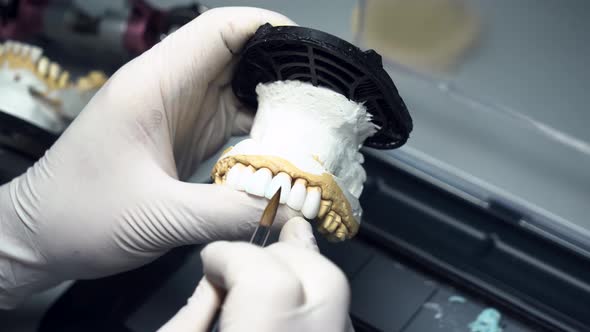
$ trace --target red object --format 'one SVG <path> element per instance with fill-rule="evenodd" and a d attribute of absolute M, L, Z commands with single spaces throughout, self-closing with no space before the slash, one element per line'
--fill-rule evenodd
<path fill-rule="evenodd" d="M 43 13 L 49 2 L 49 0 L 16 0 L 16 3 L 7 6 L 14 6 L 13 8 L 2 8 L 4 12 L 0 17 L 0 38 L 5 39 L 26 39 L 40 32 L 42 28 L 42 23 Z M 14 11 L 11 14 L 10 10 L 11 9 Z"/>
<path fill-rule="evenodd" d="M 151 7 L 142 0 L 132 0 L 131 3 L 132 7 L 124 37 L 124 45 L 126 49 L 135 54 L 139 54 L 142 53 L 150 48 L 159 41 L 159 37 L 163 30 L 163 13 L 160 11 Z"/>

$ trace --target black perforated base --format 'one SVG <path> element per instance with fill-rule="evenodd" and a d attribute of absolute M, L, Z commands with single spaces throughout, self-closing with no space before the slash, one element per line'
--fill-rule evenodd
<path fill-rule="evenodd" d="M 366 140 L 365 145 L 373 148 L 390 149 L 403 145 L 407 140 L 412 129 L 412 119 L 392 80 L 383 68 L 381 56 L 372 49 L 364 52 L 355 46 L 337 37 L 317 30 L 295 26 L 273 27 L 269 24 L 262 25 L 245 46 L 233 80 L 233 88 L 237 97 L 247 105 L 256 106 L 257 102 L 255 88 L 258 83 L 265 83 L 280 80 L 296 80 L 309 82 L 316 86 L 322 86 L 342 94 L 348 98 L 357 102 L 363 102 L 373 117 L 373 121 L 380 128 L 376 134 Z"/>

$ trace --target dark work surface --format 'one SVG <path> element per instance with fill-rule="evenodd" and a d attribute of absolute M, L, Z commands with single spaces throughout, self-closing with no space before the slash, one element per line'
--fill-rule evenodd
<path fill-rule="evenodd" d="M 339 243 L 329 243 L 316 234 L 318 241 L 318 245 L 322 254 L 328 257 L 342 269 L 349 279 L 353 277 L 362 267 L 368 263 L 375 253 L 370 247 L 358 241 L 347 241 Z"/>
<path fill-rule="evenodd" d="M 27 168 L 31 166 L 34 162 L 34 160 L 8 149 L 4 149 L 0 146 L 0 185 L 5 183 L 18 176 L 25 172 Z"/>
<path fill-rule="evenodd" d="M 352 297 L 351 313 L 356 318 L 380 330 L 387 331 L 400 331 L 410 321 L 420 306 L 430 298 L 436 287 L 425 278 L 397 263 L 380 255 L 375 255 L 367 265 L 355 276 L 351 279 Z"/>
<path fill-rule="evenodd" d="M 388 164 L 392 160 L 380 160 L 368 155 L 364 163 L 369 177 L 360 200 L 364 210 L 363 221 L 358 237 L 408 265 L 464 290 L 499 304 L 527 323 L 549 330 L 588 331 L 590 327 L 589 307 L 590 303 L 589 255 L 578 248 L 564 245 L 559 233 L 552 233 L 531 217 L 496 201 L 477 204 L 449 191 L 407 171 Z"/>
<path fill-rule="evenodd" d="M 469 331 L 468 324 L 476 319 L 479 313 L 490 305 L 459 291 L 452 290 L 450 286 L 442 284 L 404 265 L 392 258 L 386 256 L 376 249 L 358 239 L 342 243 L 329 243 L 318 236 L 318 244 L 321 251 L 344 271 L 350 281 L 352 294 L 351 314 L 357 331 L 405 331 L 422 332 L 435 331 L 446 332 Z M 127 319 L 125 324 L 128 331 L 155 331 L 178 311 L 191 295 L 202 275 L 202 268 L 198 249 L 188 256 L 183 266 L 156 290 L 146 290 L 153 294 L 132 314 Z M 531 331 L 510 317 L 502 315 L 503 332 L 518 331 Z M 448 302 L 450 296 L 460 296 L 465 298 L 465 303 Z M 443 316 L 437 316 L 437 311 L 433 309 L 440 306 Z"/>
<path fill-rule="evenodd" d="M 319 239 L 319 246 L 324 254 L 343 269 L 350 280 L 352 295 L 351 312 L 357 331 L 404 331 L 423 332 L 434 331 L 447 332 L 470 331 L 469 326 L 484 309 L 494 306 L 462 291 L 454 290 L 449 286 L 419 272 L 390 257 L 385 256 L 378 250 L 358 240 L 354 240 L 343 244 L 335 244 Z M 503 312 L 501 308 L 496 308 L 502 315 L 501 324 L 503 332 L 518 331 L 534 331 Z M 462 303 L 449 301 L 452 295 L 466 300 Z M 431 308 L 440 308 L 443 315 L 437 315 L 438 311 Z"/>
<path fill-rule="evenodd" d="M 133 331 L 155 331 L 165 323 L 183 306 L 194 291 L 202 275 L 202 266 L 200 258 L 200 250 L 196 250 L 187 257 L 185 262 L 180 269 L 167 280 L 159 289 L 155 290 L 148 300 L 141 305 L 134 313 L 130 315 L 126 322 L 126 326 Z"/>

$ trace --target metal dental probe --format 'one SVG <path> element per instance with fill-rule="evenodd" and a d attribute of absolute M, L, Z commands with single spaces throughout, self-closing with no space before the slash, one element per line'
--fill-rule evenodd
<path fill-rule="evenodd" d="M 271 227 L 274 221 L 280 203 L 281 187 L 280 187 L 270 200 L 268 204 L 264 210 L 259 223 L 256 228 L 250 240 L 250 243 L 263 247 L 265 246 L 269 237 L 271 231 Z M 212 320 L 209 331 L 214 332 L 219 332 L 219 321 L 221 310 L 221 303 L 220 306 L 217 310 Z"/>

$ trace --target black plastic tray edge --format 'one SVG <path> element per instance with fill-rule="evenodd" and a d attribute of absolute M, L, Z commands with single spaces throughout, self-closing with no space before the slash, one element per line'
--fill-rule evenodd
<path fill-rule="evenodd" d="M 552 308 L 550 303 L 535 302 L 534 293 L 527 297 L 519 296 L 506 289 L 505 285 L 488 280 L 484 280 L 483 276 L 472 273 L 456 267 L 452 264 L 435 256 L 430 252 L 423 250 L 419 243 L 409 243 L 391 234 L 379 227 L 363 220 L 358 235 L 360 239 L 378 247 L 397 259 L 427 274 L 431 274 L 459 289 L 474 293 L 508 311 L 524 321 L 536 327 L 536 330 L 551 331 L 590 331 L 590 325 L 565 314 L 557 308 Z M 586 266 L 590 266 L 590 260 L 579 254 L 524 228 L 518 228 L 509 215 L 481 209 L 481 213 L 495 219 L 504 219 L 503 228 L 508 224 L 514 226 L 513 231 L 517 233 L 526 233 L 526 238 L 533 239 L 546 246 L 547 252 L 555 250 L 562 254 L 585 262 Z M 381 169 L 389 177 L 392 172 L 399 172 L 400 176 L 417 179 L 438 192 L 444 191 L 430 183 L 422 180 L 388 162 L 386 158 L 379 158 L 365 153 L 366 163 L 376 162 L 382 164 Z M 546 264 L 553 268 L 557 268 L 554 261 L 544 259 L 543 253 L 535 252 L 529 254 L 541 259 Z M 580 295 L 590 300 L 590 291 Z M 453 193 L 447 192 L 448 197 L 457 198 Z M 551 284 L 546 287 L 558 287 L 561 285 Z M 465 204 L 474 205 L 460 198 Z M 523 244 L 521 249 L 526 250 L 527 245 Z M 535 276 L 531 276 L 532 281 L 536 280 Z M 519 285 L 509 285 L 515 288 Z M 369 177 L 376 175 L 369 173 Z M 363 194 L 367 192 L 367 185 Z M 588 277 L 590 279 L 590 267 Z M 468 223 L 467 219 L 462 221 Z"/>

